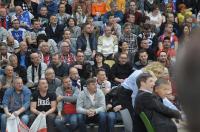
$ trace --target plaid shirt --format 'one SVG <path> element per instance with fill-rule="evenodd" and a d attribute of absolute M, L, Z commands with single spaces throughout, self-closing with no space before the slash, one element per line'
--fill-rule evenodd
<path fill-rule="evenodd" d="M 135 34 L 129 33 L 131 34 L 122 34 L 122 36 L 120 38 L 121 41 L 125 41 L 128 42 L 129 46 L 129 51 L 132 53 L 136 53 L 138 49 L 138 47 L 137 36 Z"/>

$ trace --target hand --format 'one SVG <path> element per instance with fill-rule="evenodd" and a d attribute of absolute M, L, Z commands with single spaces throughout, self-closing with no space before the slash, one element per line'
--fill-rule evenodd
<path fill-rule="evenodd" d="M 97 112 L 93 109 L 90 110 L 91 112 L 89 117 L 93 117 L 96 113 Z"/>
<path fill-rule="evenodd" d="M 63 120 L 63 118 L 61 112 L 58 112 L 58 114 L 57 118 L 60 118 L 58 119 Z"/>
<path fill-rule="evenodd" d="M 120 105 L 118 105 L 116 106 L 112 109 L 116 112 L 121 110 L 122 106 Z"/>
<path fill-rule="evenodd" d="M 8 119 L 12 114 L 10 113 L 8 113 L 6 115 Z"/>
<path fill-rule="evenodd" d="M 112 105 L 110 104 L 107 105 L 107 110 L 111 109 L 112 107 Z"/>
<path fill-rule="evenodd" d="M 11 2 L 9 8 L 14 8 L 14 3 Z"/>
<path fill-rule="evenodd" d="M 112 57 L 113 60 L 115 55 L 115 54 L 113 52 Z"/>
<path fill-rule="evenodd" d="M 93 51 L 92 56 L 92 58 L 94 58 L 96 53 Z"/>
<path fill-rule="evenodd" d="M 88 116 L 89 117 L 93 117 L 96 113 L 96 111 L 91 109 L 87 110 L 86 112 Z"/>
<path fill-rule="evenodd" d="M 41 113 L 45 116 L 47 115 L 46 112 L 42 111 Z"/>
<path fill-rule="evenodd" d="M 8 59 L 3 59 L 3 61 L 2 59 L 3 63 L 8 63 Z"/>
<path fill-rule="evenodd" d="M 75 65 L 74 67 L 78 69 L 82 69 L 82 65 Z"/>
<path fill-rule="evenodd" d="M 57 98 L 57 100 L 59 103 L 62 99 L 63 101 L 63 96 L 59 95 Z"/>
<path fill-rule="evenodd" d="M 171 101 L 174 101 L 175 100 L 175 96 L 174 96 L 171 94 L 165 96 Z"/>
<path fill-rule="evenodd" d="M 7 84 L 2 87 L 4 88 L 9 88 L 10 86 L 11 85 Z"/>
<path fill-rule="evenodd" d="M 118 17 L 116 17 L 115 20 L 117 22 L 119 22 L 121 19 Z"/>
<path fill-rule="evenodd" d="M 101 13 L 100 12 L 96 12 L 96 16 L 101 16 Z"/>
<path fill-rule="evenodd" d="M 123 81 L 124 83 L 124 79 L 118 79 L 118 82 L 122 83 Z"/>
<path fill-rule="evenodd" d="M 13 115 L 17 117 L 18 116 L 21 114 L 17 111 L 15 111 L 14 110 Z"/>
<path fill-rule="evenodd" d="M 106 88 L 104 89 L 105 93 L 105 94 L 109 93 L 111 89 L 110 88 Z"/>

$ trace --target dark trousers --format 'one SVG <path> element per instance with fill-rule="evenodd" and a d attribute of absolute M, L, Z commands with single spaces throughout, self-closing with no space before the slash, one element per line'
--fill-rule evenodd
<path fill-rule="evenodd" d="M 105 112 L 101 112 L 96 115 L 92 117 L 88 117 L 87 115 L 83 114 L 78 115 L 79 129 L 80 132 L 87 132 L 86 128 L 87 124 L 92 123 L 98 123 L 99 126 L 98 131 L 99 132 L 106 132 L 106 114 Z"/>

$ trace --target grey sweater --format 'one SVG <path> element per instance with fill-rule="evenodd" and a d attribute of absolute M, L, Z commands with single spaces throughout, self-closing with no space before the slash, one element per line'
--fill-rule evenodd
<path fill-rule="evenodd" d="M 97 92 L 95 94 L 95 99 L 93 104 L 89 96 L 89 93 L 87 89 L 88 88 L 84 88 L 84 90 L 80 92 L 79 96 L 78 97 L 76 107 L 77 113 L 86 114 L 86 110 L 91 109 L 95 109 L 97 114 L 100 112 L 104 112 L 106 111 L 105 98 L 104 94 L 103 94 L 102 90 L 98 89 L 97 88 Z"/>
<path fill-rule="evenodd" d="M 74 87 L 72 88 L 73 94 L 72 96 L 65 96 L 65 92 L 63 86 L 59 87 L 56 89 L 56 94 L 57 96 L 61 95 L 59 96 L 64 96 L 63 100 L 58 102 L 57 107 L 58 112 L 62 111 L 63 107 L 63 103 L 66 102 L 76 103 L 78 94 L 79 94 L 79 89 Z"/>

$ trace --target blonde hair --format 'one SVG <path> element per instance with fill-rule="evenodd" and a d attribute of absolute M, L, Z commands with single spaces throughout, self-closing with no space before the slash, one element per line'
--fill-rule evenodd
<path fill-rule="evenodd" d="M 157 78 L 158 78 L 164 75 L 164 73 L 166 73 L 165 67 L 163 66 L 164 65 L 159 62 L 152 62 L 150 63 L 145 67 L 143 69 L 144 72 L 150 72 L 148 73 L 152 74 Z"/>

